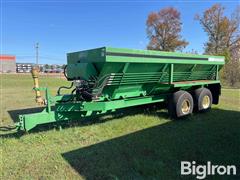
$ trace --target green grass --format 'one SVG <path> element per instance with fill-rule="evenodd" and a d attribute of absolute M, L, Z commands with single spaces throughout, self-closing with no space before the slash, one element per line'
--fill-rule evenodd
<path fill-rule="evenodd" d="M 95 123 L 88 122 L 79 124 L 72 124 L 70 128 L 64 128 L 61 132 L 53 129 L 19 136 L 13 131 L 8 132 L 4 131 L 1 132 L 1 153 L 2 157 L 0 163 L 1 179 L 181 179 L 180 172 L 180 160 L 196 161 L 199 163 L 206 163 L 206 161 L 211 161 L 216 164 L 231 164 L 240 165 L 240 89 L 223 89 L 219 105 L 213 107 L 212 112 L 195 114 L 183 120 L 175 121 L 170 120 L 165 110 L 155 110 L 151 107 L 148 111 L 144 111 L 143 107 L 137 108 L 132 108 L 113 115 L 104 116 L 97 119 L 92 119 Z M 1 75 L 1 81 L 2 85 L 1 94 L 1 126 L 12 124 L 17 116 L 16 110 L 25 108 L 36 107 L 34 100 L 34 94 L 31 90 L 32 86 L 31 76 Z M 49 78 L 43 77 L 41 80 L 41 86 L 49 86 L 53 95 L 57 88 L 62 85 L 67 85 L 70 83 L 58 78 Z M 216 177 L 219 179 L 228 177 Z"/>

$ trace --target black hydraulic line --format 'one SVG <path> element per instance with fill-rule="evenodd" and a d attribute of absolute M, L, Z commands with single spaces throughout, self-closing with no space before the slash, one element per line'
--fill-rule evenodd
<path fill-rule="evenodd" d="M 65 100 L 60 100 L 56 102 L 67 102 L 72 101 L 73 97 L 74 96 L 70 97 L 69 99 Z M 73 94 L 76 90 L 76 88 L 74 88 L 71 93 L 72 96 Z"/>
<path fill-rule="evenodd" d="M 59 87 L 58 91 L 57 92 L 58 95 L 60 95 L 61 88 L 62 89 L 71 89 L 72 88 L 74 83 L 72 82 L 71 86 L 69 87 L 63 86 Z"/>
<path fill-rule="evenodd" d="M 76 88 L 74 88 L 71 93 L 72 95 L 76 90 Z"/>
<path fill-rule="evenodd" d="M 67 65 L 65 65 L 64 70 L 64 72 L 63 72 L 66 79 L 68 79 L 66 72 Z"/>
<path fill-rule="evenodd" d="M 16 125 L 9 125 L 7 126 L 0 126 L 0 131 L 10 131 L 18 128 L 17 127 Z"/>

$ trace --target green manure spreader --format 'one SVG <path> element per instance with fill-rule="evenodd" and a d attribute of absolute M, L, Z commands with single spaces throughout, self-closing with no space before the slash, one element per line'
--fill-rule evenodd
<path fill-rule="evenodd" d="M 72 120 L 80 120 L 85 117 L 98 115 L 117 110 L 117 109 L 146 104 L 164 102 L 168 104 L 168 111 L 172 117 L 177 118 L 191 114 L 195 108 L 198 111 L 205 111 L 211 108 L 211 104 L 218 104 L 221 91 L 221 87 L 219 79 L 219 70 L 224 66 L 224 57 L 218 56 L 201 55 L 142 50 L 125 49 L 106 47 L 70 53 L 67 54 L 67 65 L 64 72 L 67 80 L 71 82 L 71 86 L 67 87 L 60 87 L 56 96 L 51 96 L 46 87 L 39 87 L 38 82 L 38 69 L 33 69 L 32 73 L 34 81 L 34 89 L 36 93 L 36 100 L 39 104 L 43 104 L 47 107 L 39 113 L 20 115 L 17 125 L 19 130 L 28 131 L 39 125 L 49 123 L 60 123 Z M 69 94 L 61 94 L 63 88 L 69 89 Z M 40 91 L 45 91 L 46 99 L 41 98 Z"/>

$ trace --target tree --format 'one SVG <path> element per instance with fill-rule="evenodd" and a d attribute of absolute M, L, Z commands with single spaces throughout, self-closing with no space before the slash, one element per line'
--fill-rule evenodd
<path fill-rule="evenodd" d="M 208 36 L 208 40 L 205 44 L 205 54 L 221 55 L 225 56 L 226 64 L 223 70 L 222 74 L 225 79 L 230 85 L 234 86 L 238 80 L 239 82 L 240 72 L 240 56 L 239 52 L 240 44 L 240 19 L 239 15 L 240 11 L 240 6 L 237 7 L 235 12 L 229 17 L 225 16 L 224 13 L 225 8 L 219 4 L 215 4 L 210 8 L 205 11 L 202 16 L 196 15 L 196 20 L 198 20 L 207 34 Z"/>
<path fill-rule="evenodd" d="M 237 8 L 235 13 L 232 14 L 231 18 L 226 17 L 224 13 L 225 8 L 219 4 L 215 4 L 210 8 L 206 10 L 203 14 L 203 16 L 196 15 L 195 19 L 199 21 L 207 35 L 208 35 L 208 41 L 205 45 L 205 53 L 217 55 L 222 54 L 227 51 L 232 51 L 235 49 L 240 48 L 240 36 L 239 31 L 240 33 L 239 27 L 240 19 L 239 15 L 240 9 L 239 7 Z"/>
<path fill-rule="evenodd" d="M 230 59 L 226 66 L 225 65 L 224 78 L 228 81 L 229 85 L 234 86 L 238 82 L 239 84 L 240 76 L 240 53 L 239 49 L 235 49 L 231 51 L 231 56 L 229 57 Z"/>
<path fill-rule="evenodd" d="M 171 7 L 167 8 L 165 8 L 157 12 L 153 12 L 149 14 L 146 24 L 147 26 L 147 35 L 150 41 L 146 49 L 155 50 L 170 51 L 181 50 L 187 46 L 188 42 L 184 40 L 181 39 L 181 35 L 180 34 L 181 30 L 181 26 L 182 24 L 180 18 L 180 12 L 177 10 Z"/>

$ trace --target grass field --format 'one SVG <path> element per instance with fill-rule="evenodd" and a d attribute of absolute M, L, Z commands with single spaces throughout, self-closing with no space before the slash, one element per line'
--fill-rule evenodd
<path fill-rule="evenodd" d="M 169 119 L 166 110 L 154 110 L 153 107 L 146 111 L 142 107 L 129 109 L 126 111 L 121 111 L 116 114 L 105 116 L 95 119 L 89 120 L 85 122 L 71 125 L 72 127 L 65 128 L 61 131 L 51 129 L 20 136 L 14 131 L 1 131 L 1 162 L 0 160 L 1 179 L 119 179 L 180 179 L 184 178 L 180 174 L 180 163 L 182 160 L 195 161 L 200 164 L 205 164 L 208 160 L 215 164 L 231 164 L 240 165 L 240 89 L 223 89 L 219 105 L 213 107 L 210 113 L 201 114 L 195 114 L 183 120 L 173 121 Z M 26 110 L 18 110 L 36 107 L 34 100 L 34 94 L 31 90 L 32 86 L 32 80 L 30 76 L 26 75 L 0 75 L 1 79 L 1 95 L 0 99 L 1 105 L 1 126 L 12 124 L 17 120 L 17 115 L 21 112 L 29 112 Z M 41 79 L 41 86 L 47 86 L 51 88 L 51 93 L 54 94 L 60 85 L 67 85 L 70 83 L 58 78 L 47 78 L 45 77 Z M 236 177 L 215 177 L 215 179 L 240 179 L 240 173 Z M 187 178 L 193 178 L 193 175 Z"/>

